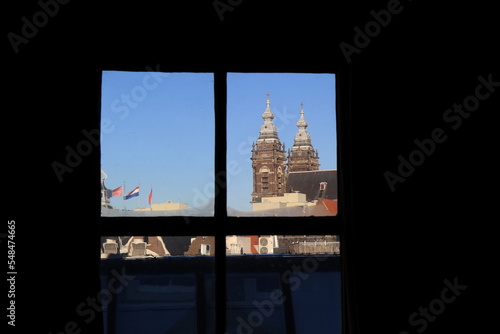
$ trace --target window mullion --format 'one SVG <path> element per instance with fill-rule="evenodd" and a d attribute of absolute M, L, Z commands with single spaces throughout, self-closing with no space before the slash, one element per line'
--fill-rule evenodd
<path fill-rule="evenodd" d="M 216 333 L 225 333 L 226 321 L 226 262 L 225 227 L 227 215 L 227 211 L 226 204 L 227 200 L 226 173 L 226 144 L 227 138 L 226 129 L 226 105 L 227 95 L 226 72 L 214 72 L 215 131 L 215 186 L 214 217 L 213 226 L 215 237 L 215 302 L 216 315 L 215 322 L 215 329 Z"/>
<path fill-rule="evenodd" d="M 215 124 L 215 204 L 214 202 L 215 217 L 220 219 L 227 216 L 226 201 L 227 203 L 226 170 L 226 144 L 227 140 L 226 125 L 226 101 L 227 99 L 226 72 L 214 72 L 214 90 Z"/>

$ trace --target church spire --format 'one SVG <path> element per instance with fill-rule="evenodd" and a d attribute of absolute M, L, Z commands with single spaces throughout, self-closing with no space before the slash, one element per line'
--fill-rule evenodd
<path fill-rule="evenodd" d="M 270 105 L 269 92 L 265 95 L 267 96 L 266 103 L 266 108 L 262 115 L 263 120 L 264 118 L 264 123 L 261 125 L 257 142 L 267 141 L 268 142 L 279 142 L 278 133 L 277 128 L 273 122 L 274 117 L 275 117 L 271 110 Z"/>
<path fill-rule="evenodd" d="M 319 162 L 319 157 L 316 150 L 316 154 L 313 146 L 312 145 L 310 135 L 307 130 L 308 124 L 304 116 L 303 102 L 302 104 L 301 102 L 300 117 L 296 124 L 298 128 L 294 138 L 294 144 L 288 156 L 288 172 L 318 170 L 320 165 Z"/>
<path fill-rule="evenodd" d="M 308 124 L 304 117 L 303 103 L 301 103 L 300 117 L 298 122 L 296 124 L 298 128 L 298 130 L 294 138 L 294 146 L 312 146 L 310 136 L 306 129 L 308 126 Z"/>

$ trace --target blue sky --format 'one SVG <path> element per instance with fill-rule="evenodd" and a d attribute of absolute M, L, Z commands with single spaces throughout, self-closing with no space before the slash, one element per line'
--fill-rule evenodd
<path fill-rule="evenodd" d="M 102 77 L 101 118 L 101 167 L 108 175 L 105 185 L 113 189 L 125 184 L 127 193 L 140 184 L 141 190 L 139 200 L 135 198 L 126 201 L 126 208 L 146 207 L 148 193 L 153 187 L 153 203 L 162 203 L 168 201 L 188 203 L 191 208 L 203 206 L 214 196 L 214 118 L 213 73 L 176 73 L 104 71 Z M 290 149 L 297 128 L 295 124 L 299 120 L 300 103 L 304 103 L 304 109 L 313 146 L 319 150 L 321 169 L 336 169 L 335 98 L 335 87 L 334 74 L 284 74 L 228 73 L 227 80 L 227 116 L 228 206 L 238 210 L 250 211 L 252 184 L 251 161 L 251 143 L 257 139 L 262 121 L 261 115 L 266 108 L 266 92 L 270 93 L 271 109 L 275 115 L 274 122 L 278 128 L 280 139 Z M 123 198 L 113 197 L 110 203 L 118 209 L 124 208 Z"/>
<path fill-rule="evenodd" d="M 190 207 L 201 206 L 214 196 L 213 180 L 214 168 L 214 118 L 213 73 L 160 73 L 104 71 L 102 77 L 101 118 L 101 168 L 109 175 L 105 183 L 108 188 L 114 189 L 126 183 L 126 193 L 140 185 L 140 206 L 146 208 L 149 191 L 153 187 L 153 203 L 163 203 L 168 201 L 188 203 Z M 121 210 L 124 206 L 123 198 L 113 197 L 111 204 Z M 134 198 L 126 201 L 126 209 L 135 209 L 139 204 L 139 200 Z"/>

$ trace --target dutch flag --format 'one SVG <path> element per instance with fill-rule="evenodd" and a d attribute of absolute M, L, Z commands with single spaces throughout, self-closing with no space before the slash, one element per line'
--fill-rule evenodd
<path fill-rule="evenodd" d="M 124 199 L 127 200 L 131 198 L 139 196 L 139 192 L 140 188 L 139 186 L 137 187 L 125 196 Z"/>

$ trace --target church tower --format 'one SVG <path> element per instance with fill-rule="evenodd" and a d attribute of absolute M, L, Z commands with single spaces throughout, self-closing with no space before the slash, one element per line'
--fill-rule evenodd
<path fill-rule="evenodd" d="M 252 203 L 256 203 L 261 202 L 262 197 L 271 197 L 282 196 L 285 192 L 286 153 L 285 145 L 280 142 L 277 129 L 273 122 L 274 116 L 270 108 L 269 94 L 267 93 L 266 108 L 262 116 L 264 121 L 260 128 L 259 136 L 256 142 L 252 143 L 252 154 L 253 182 Z"/>
<path fill-rule="evenodd" d="M 294 138 L 294 144 L 292 148 L 288 150 L 288 172 L 307 171 L 311 171 L 318 170 L 320 165 L 319 162 L 318 150 L 315 151 L 311 143 L 310 135 L 307 131 L 308 124 L 305 119 L 304 116 L 303 104 L 301 104 L 300 117 L 298 122 L 296 123 L 298 130 Z"/>

